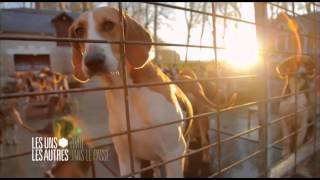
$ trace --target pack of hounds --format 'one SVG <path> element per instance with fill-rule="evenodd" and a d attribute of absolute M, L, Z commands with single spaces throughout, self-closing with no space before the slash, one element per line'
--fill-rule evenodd
<path fill-rule="evenodd" d="M 13 98 L 1 100 L 0 107 L 0 135 L 1 139 L 0 140 L 1 144 L 10 145 L 17 145 L 16 134 L 17 125 L 19 124 L 26 128 L 30 131 L 30 128 L 26 126 L 23 120 L 26 120 L 26 109 L 31 105 L 35 107 L 42 107 L 47 106 L 48 108 L 47 116 L 49 117 L 55 114 L 53 112 L 57 112 L 59 108 L 65 108 L 65 104 L 70 101 L 69 95 L 65 94 L 55 95 L 57 94 L 52 94 L 48 95 L 33 95 L 21 98 Z M 16 72 L 14 76 L 9 77 L 5 85 L 1 90 L 1 94 L 20 93 L 33 93 L 49 91 L 64 90 L 68 90 L 69 88 L 67 76 L 57 72 L 55 72 L 45 66 L 44 68 L 37 72 L 30 71 L 24 72 Z"/>

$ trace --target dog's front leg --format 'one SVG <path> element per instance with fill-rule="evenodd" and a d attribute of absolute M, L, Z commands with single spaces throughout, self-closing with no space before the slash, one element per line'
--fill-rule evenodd
<path fill-rule="evenodd" d="M 17 130 L 17 126 L 15 123 L 12 127 L 12 141 L 13 145 L 17 145 L 18 143 L 18 141 L 16 135 Z"/>
<path fill-rule="evenodd" d="M 288 136 L 291 132 L 291 127 L 293 125 L 289 123 L 293 123 L 292 120 L 294 119 L 290 118 L 288 119 L 284 119 L 286 120 L 281 121 L 282 131 L 282 135 L 284 139 L 285 137 L 287 138 L 283 140 L 282 147 L 283 151 L 282 149 L 282 156 L 286 156 L 290 154 L 291 145 L 292 141 L 292 137 L 288 137 Z"/>
<path fill-rule="evenodd" d="M 119 152 L 118 156 L 120 172 L 120 175 L 123 176 L 130 174 L 132 172 L 131 169 L 130 158 L 129 153 L 121 154 Z M 135 171 L 139 170 L 140 169 L 141 161 L 139 159 L 135 158 L 134 159 L 134 165 Z M 135 176 L 129 176 L 131 177 L 140 178 L 141 176 L 140 172 L 139 174 L 133 175 Z"/>
<path fill-rule="evenodd" d="M 308 112 L 303 112 L 305 113 L 301 113 L 298 120 L 298 128 L 302 131 L 297 134 L 297 147 L 299 147 L 303 144 L 305 137 L 307 133 L 307 129 L 309 128 L 306 127 L 308 123 Z M 301 128 L 303 129 L 300 129 Z"/>
<path fill-rule="evenodd" d="M 3 127 L 0 127 L 0 145 L 4 142 L 3 139 Z M 1 120 L 0 119 L 0 121 L 1 121 Z"/>
<path fill-rule="evenodd" d="M 119 166 L 120 172 L 120 176 L 124 176 L 129 174 L 132 172 L 131 169 L 131 163 L 130 154 L 128 145 L 128 141 L 127 141 L 125 136 L 119 136 L 121 137 L 117 137 L 113 138 L 114 146 L 117 153 Z M 141 166 L 141 164 L 140 160 L 135 157 L 133 157 L 134 165 L 135 171 L 139 170 Z M 140 177 L 140 174 L 136 174 L 138 175 L 134 175 L 134 177 Z"/>
<path fill-rule="evenodd" d="M 164 172 L 165 174 L 164 169 L 165 171 L 164 166 L 158 166 L 160 167 L 153 168 L 153 177 L 156 178 L 163 178 L 164 176 Z M 151 161 L 151 165 L 155 165 L 161 163 L 161 161 Z"/>
<path fill-rule="evenodd" d="M 10 143 L 10 135 L 11 127 L 6 125 L 5 128 L 4 135 L 5 133 L 4 138 L 4 140 L 6 145 L 10 145 L 11 141 Z"/>
<path fill-rule="evenodd" d="M 166 178 L 183 178 L 183 159 L 178 159 L 180 160 L 177 160 L 173 162 L 169 163 L 165 165 L 166 174 Z M 167 161 L 166 159 L 165 161 Z"/>
<path fill-rule="evenodd" d="M 169 163 L 165 165 L 166 177 L 167 178 L 183 178 L 183 175 L 184 167 L 183 167 L 185 160 L 184 158 L 181 158 L 177 160 Z M 185 149 L 179 147 L 178 149 L 174 150 L 169 153 L 164 157 L 162 158 L 164 162 L 171 160 L 175 158 L 183 156 L 185 153 Z"/>
<path fill-rule="evenodd" d="M 6 135 L 7 137 L 6 138 L 8 142 L 8 144 L 12 145 L 16 145 L 15 138 L 15 126 L 13 125 L 9 125 L 7 128 Z"/>

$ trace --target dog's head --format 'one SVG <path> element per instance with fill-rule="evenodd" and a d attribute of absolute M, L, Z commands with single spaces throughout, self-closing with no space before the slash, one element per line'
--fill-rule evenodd
<path fill-rule="evenodd" d="M 299 56 L 295 55 L 297 56 L 291 56 L 288 58 L 283 62 L 276 67 L 277 72 L 280 78 L 284 80 L 292 81 L 293 83 L 294 77 L 297 81 L 299 87 L 307 83 L 313 82 L 314 77 L 315 79 L 316 73 L 316 66 L 314 61 L 311 57 L 307 56 Z"/>
<path fill-rule="evenodd" d="M 40 82 L 42 85 L 51 86 L 53 86 L 50 88 L 52 88 L 56 85 L 60 84 L 64 77 L 61 73 L 53 71 L 50 69 L 46 67 L 47 68 L 42 68 L 39 74 Z"/>
<path fill-rule="evenodd" d="M 192 78 L 193 79 L 198 79 L 197 75 L 196 74 L 192 69 L 188 68 L 185 68 L 181 69 L 178 73 L 179 76 L 188 76 Z"/>
<path fill-rule="evenodd" d="M 316 66 L 314 61 L 311 57 L 307 56 L 292 56 L 288 58 L 283 62 L 276 67 L 277 72 L 279 76 L 281 79 L 285 79 L 289 77 L 295 76 L 298 78 L 307 78 L 311 79 L 315 78 L 316 72 Z"/>
<path fill-rule="evenodd" d="M 40 73 L 42 73 L 46 75 L 47 76 L 52 76 L 53 72 L 50 68 L 46 67 L 42 67 L 44 68 L 41 68 Z"/>
<path fill-rule="evenodd" d="M 102 7 L 82 14 L 76 19 L 69 29 L 69 36 L 72 38 L 88 39 L 109 41 L 121 41 L 123 27 L 121 21 L 122 17 L 124 21 L 124 37 L 126 41 L 139 41 L 148 43 L 153 42 L 148 32 L 139 24 L 134 20 L 125 14 L 120 15 L 119 11 L 117 9 L 109 7 Z M 81 42 L 72 42 L 73 56 L 72 60 L 74 73 L 75 78 L 80 81 L 83 82 L 87 81 L 91 76 L 102 74 L 110 74 L 119 71 L 121 58 L 121 44 Z M 149 52 L 152 45 L 125 44 L 125 58 L 132 67 L 139 68 L 144 66 L 149 58 Z"/>
<path fill-rule="evenodd" d="M 42 89 L 46 89 L 49 83 L 47 81 L 47 75 L 43 73 L 40 73 L 38 77 L 38 81 L 34 83 L 38 83 L 38 84 L 41 90 Z"/>
<path fill-rule="evenodd" d="M 27 91 L 27 86 L 25 82 L 24 74 L 20 72 L 16 72 L 13 77 L 15 80 L 16 84 L 15 88 L 17 92 L 23 92 Z"/>

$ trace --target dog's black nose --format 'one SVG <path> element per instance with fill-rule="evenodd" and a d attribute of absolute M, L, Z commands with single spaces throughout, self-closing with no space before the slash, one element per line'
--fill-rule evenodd
<path fill-rule="evenodd" d="M 90 69 L 94 70 L 98 68 L 101 68 L 104 64 L 105 60 L 105 56 L 106 55 L 98 53 L 100 54 L 90 54 L 86 55 L 84 61 L 85 61 L 85 65 Z"/>

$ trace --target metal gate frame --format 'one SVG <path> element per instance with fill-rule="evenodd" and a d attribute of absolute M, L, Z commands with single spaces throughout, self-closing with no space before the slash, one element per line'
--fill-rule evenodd
<path fill-rule="evenodd" d="M 164 165 L 171 162 L 191 155 L 216 146 L 217 150 L 218 171 L 208 177 L 215 177 L 221 175 L 225 172 L 251 158 L 260 154 L 263 160 L 259 177 L 281 177 L 291 169 L 295 169 L 297 164 L 320 148 L 317 145 L 317 127 L 314 136 L 313 144 L 305 144 L 301 149 L 296 148 L 295 152 L 288 158 L 283 160 L 274 167 L 269 168 L 269 148 L 295 135 L 302 130 L 313 125 L 317 126 L 318 117 L 317 110 L 319 103 L 316 97 L 316 103 L 303 109 L 298 110 L 296 104 L 296 110 L 292 113 L 276 119 L 270 118 L 271 106 L 271 102 L 282 100 L 283 96 L 270 97 L 270 75 L 268 69 L 268 63 L 264 57 L 267 53 L 276 54 L 293 54 L 297 52 L 290 52 L 261 49 L 260 52 L 262 55 L 264 72 L 258 75 L 249 75 L 222 77 L 217 73 L 215 78 L 209 78 L 194 80 L 175 81 L 163 83 L 149 83 L 128 85 L 126 76 L 123 76 L 123 86 L 115 86 L 87 88 L 79 88 L 67 90 L 25 93 L 17 93 L 1 95 L 0 99 L 18 98 L 36 95 L 41 95 L 62 94 L 120 89 L 124 90 L 127 131 L 119 133 L 110 134 L 87 140 L 88 141 L 95 141 L 116 136 L 124 135 L 128 135 L 130 157 L 131 173 L 125 175 L 122 177 L 129 177 L 150 169 Z M 187 83 L 203 81 L 211 81 L 227 79 L 250 79 L 252 78 L 262 78 L 263 91 L 261 95 L 262 98 L 255 101 L 212 112 L 205 113 L 182 119 L 176 120 L 171 122 L 145 128 L 135 129 L 131 129 L 128 102 L 128 90 L 132 88 L 155 86 L 182 83 Z M 186 155 L 179 157 L 135 171 L 133 162 L 131 134 L 137 132 L 183 122 L 198 117 L 213 115 L 216 115 L 217 127 L 217 142 L 188 153 Z M 220 117 L 221 113 L 241 108 L 252 106 L 253 105 L 259 105 L 259 126 L 247 130 L 222 140 L 221 138 Z M 224 47 L 217 47 L 216 36 L 216 30 L 213 34 L 213 46 L 205 46 L 185 44 L 163 43 L 154 42 L 150 43 L 135 41 L 125 41 L 124 30 L 122 27 L 122 36 L 120 41 L 111 41 L 82 39 L 62 38 L 44 38 L 26 37 L 0 36 L 0 40 L 40 41 L 84 42 L 97 43 L 112 43 L 121 45 L 121 52 L 122 70 L 126 75 L 125 60 L 124 62 L 125 50 L 125 44 L 135 44 L 161 46 L 176 46 L 214 49 L 215 67 L 216 73 L 218 68 L 218 58 L 217 49 L 224 49 Z M 221 167 L 221 144 L 250 133 L 259 129 L 260 149 L 226 167 Z M 289 117 L 296 117 L 297 113 L 309 110 L 312 108 L 317 108 L 314 115 L 315 119 L 314 122 L 310 123 L 305 127 L 299 129 L 287 136 L 279 139 L 272 143 L 271 138 L 270 126 Z M 214 12 L 214 7 L 216 3 L 212 2 L 212 12 L 204 12 L 163 3 L 145 2 L 145 3 L 153 5 L 157 8 L 159 6 L 185 11 L 207 15 L 212 17 L 213 29 L 216 29 L 216 18 L 220 18 L 252 25 L 257 27 L 274 31 L 287 31 L 285 30 L 269 26 L 265 24 L 264 17 L 260 17 L 262 22 L 252 22 L 236 18 L 219 15 Z M 257 21 L 257 8 L 266 8 L 268 4 L 279 8 L 296 16 L 299 15 L 293 10 L 286 9 L 274 3 L 255 2 L 255 6 L 256 20 Z M 320 3 L 312 2 L 313 8 L 314 18 L 305 18 L 315 23 L 316 21 L 316 7 L 320 7 Z M 30 154 L 32 152 L 27 152 L 4 157 L 0 157 L 0 161 Z M 297 93 L 297 91 L 287 96 L 295 96 L 297 103 L 297 96 L 302 93 L 316 91 L 312 89 Z M 121 24 L 124 22 L 122 14 L 122 2 L 118 3 Z M 317 34 L 314 38 L 316 41 L 316 47 L 319 47 L 319 37 Z M 302 152 L 306 152 L 301 158 L 297 155 Z M 316 23 L 314 27 L 316 33 L 318 28 Z M 95 169 L 93 165 L 93 175 L 95 178 Z M 319 66 L 317 63 L 317 75 L 319 72 Z M 315 54 L 307 54 L 303 53 L 301 54 L 313 56 Z M 317 81 L 315 79 L 316 87 L 318 87 Z M 306 36 L 303 33 L 299 36 Z M 319 60 L 318 55 L 315 59 Z M 293 8 L 295 3 L 292 3 Z M 217 87 L 220 87 L 218 82 Z"/>

